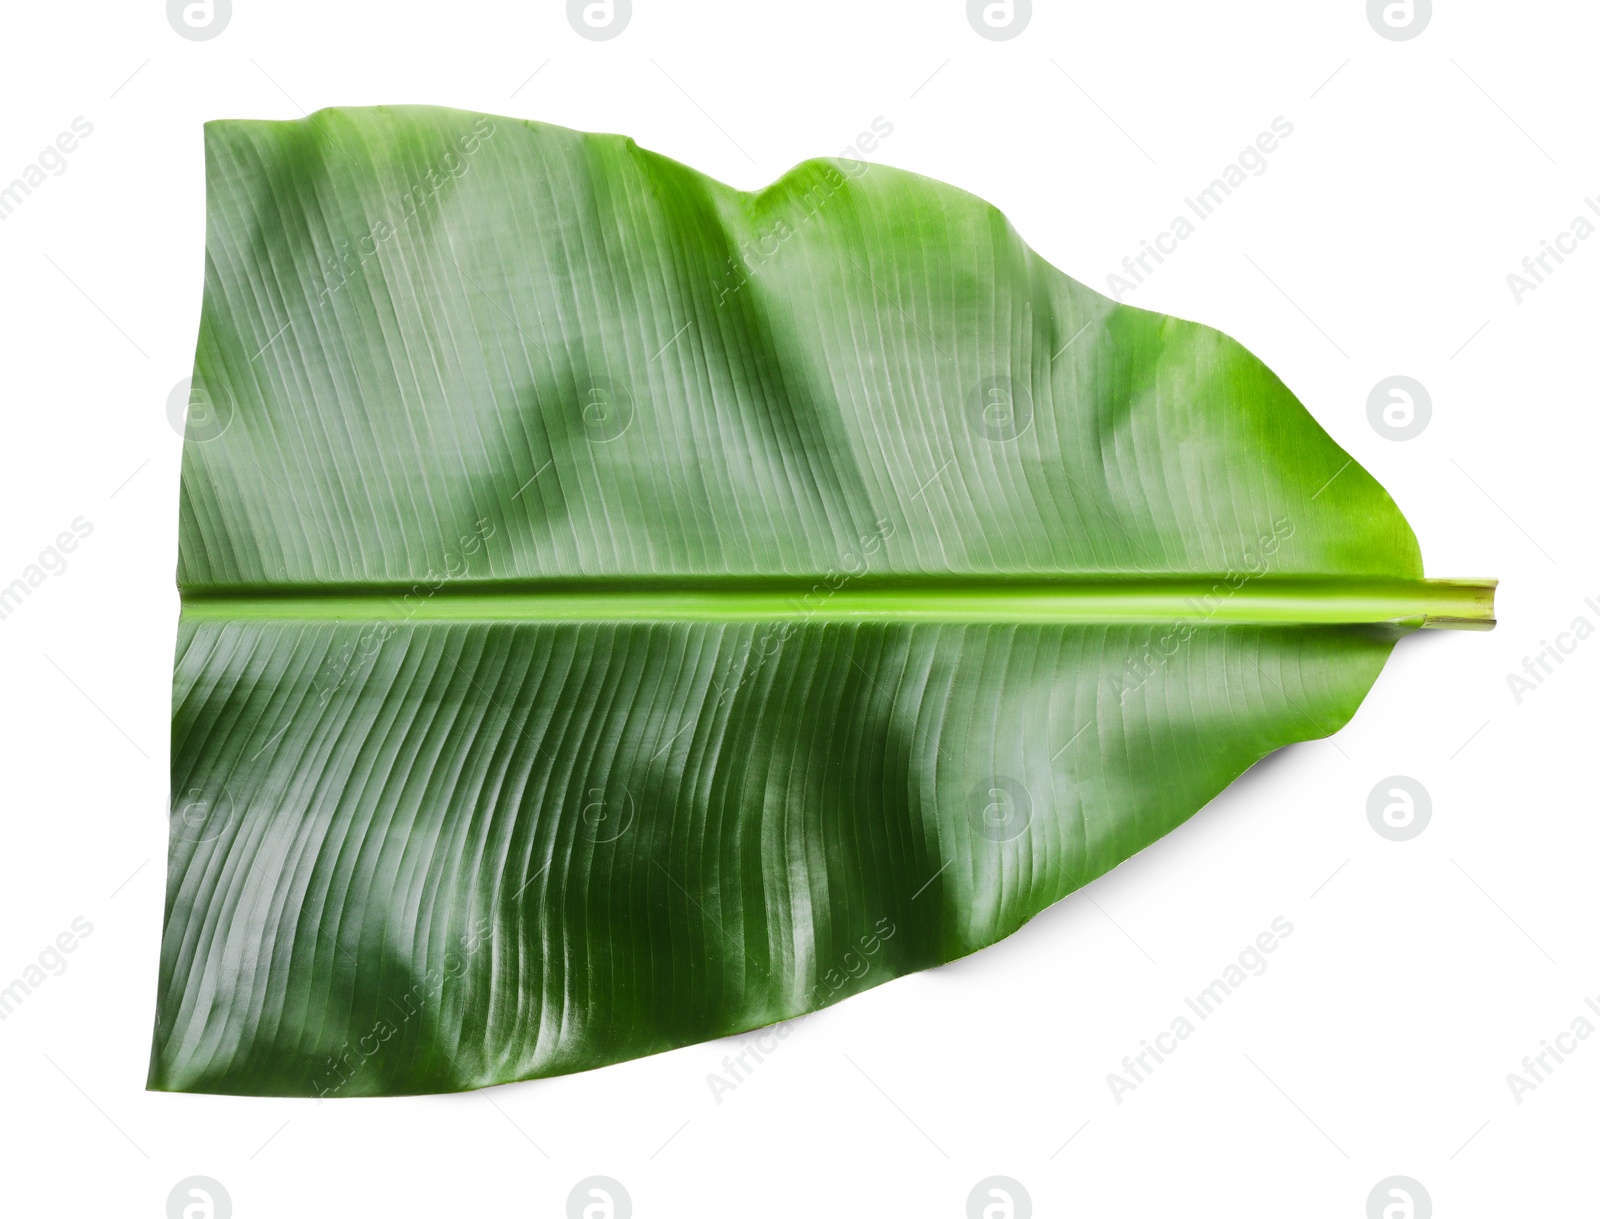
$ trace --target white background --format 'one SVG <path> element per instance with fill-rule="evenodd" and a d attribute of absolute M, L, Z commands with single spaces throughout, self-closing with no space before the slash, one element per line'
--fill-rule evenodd
<path fill-rule="evenodd" d="M 237 1216 L 561 1215 L 574 1182 L 596 1172 L 624 1182 L 636 1215 L 963 1215 L 975 1181 L 1006 1173 L 1045 1215 L 1363 1216 L 1374 1183 L 1400 1173 L 1423 1183 L 1439 1217 L 1591 1213 L 1600 1035 L 1516 1103 L 1505 1078 L 1598 997 L 1595 756 L 1600 640 L 1588 640 L 1519 705 L 1505 678 L 1580 614 L 1600 626 L 1595 514 L 1595 329 L 1600 240 L 1588 241 L 1519 305 L 1505 278 L 1600 192 L 1593 63 L 1600 13 L 1586 4 L 1448 2 L 1412 41 L 1379 38 L 1359 2 L 1045 3 L 1012 41 L 980 39 L 958 0 L 637 0 L 630 26 L 611 42 L 580 39 L 557 1 L 237 0 L 229 27 L 211 42 L 180 39 L 157 0 L 7 5 L 0 108 L 0 185 L 82 115 L 94 132 L 0 227 L 5 412 L 0 457 L 0 585 L 10 581 L 80 515 L 94 532 L 0 629 L 0 741 L 5 742 L 0 983 L 20 974 L 79 915 L 94 925 L 67 963 L 0 1024 L 0 1191 L 7 1214 L 160 1216 L 178 1179 L 203 1173 L 224 1183 Z M 872 158 L 955 183 L 994 201 L 1053 264 L 1096 287 L 1280 114 L 1295 133 L 1128 301 L 1222 327 L 1264 358 L 1408 513 L 1433 576 L 1499 576 L 1501 626 L 1491 635 L 1431 631 L 1404 642 L 1349 728 L 1273 757 L 1169 837 L 979 956 L 884 986 L 808 1019 L 719 1104 L 706 1083 L 737 1041 L 702 1045 L 585 1074 L 452 1097 L 324 1102 L 145 1093 L 162 905 L 179 441 L 164 416 L 167 395 L 190 367 L 201 300 L 204 210 L 201 122 L 218 117 L 292 118 L 325 105 L 436 103 L 619 133 L 746 189 L 847 145 L 879 115 L 894 127 Z M 1120 1104 L 1105 1081 L 1279 914 L 1295 931 L 1247 984 Z M 1429 388 L 1434 416 L 1418 438 L 1396 443 L 1368 425 L 1367 392 L 1396 372 Z M 1433 821 L 1411 842 L 1388 842 L 1367 824 L 1368 792 L 1400 773 L 1432 793 Z"/>

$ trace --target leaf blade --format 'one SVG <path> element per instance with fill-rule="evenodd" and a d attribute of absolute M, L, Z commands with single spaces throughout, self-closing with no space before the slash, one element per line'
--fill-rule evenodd
<path fill-rule="evenodd" d="M 987 945 L 1181 822 L 1268 751 L 1338 729 L 1354 712 L 1400 633 L 1434 619 L 1492 622 L 1490 585 L 1424 581 L 1416 539 L 1393 503 L 1256 358 L 1215 330 L 1110 303 L 1037 259 L 992 207 L 961 191 L 896 171 L 808 161 L 762 192 L 740 193 L 621 139 L 428 107 L 326 111 L 305 122 L 208 125 L 208 281 L 195 371 L 215 411 L 185 445 L 178 581 L 185 597 L 174 678 L 173 831 L 151 1088 L 338 1097 L 453 1090 L 588 1068 L 787 1018 Z"/>

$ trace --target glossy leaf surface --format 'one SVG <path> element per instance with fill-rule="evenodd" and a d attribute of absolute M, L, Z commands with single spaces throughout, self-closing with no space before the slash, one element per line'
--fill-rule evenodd
<path fill-rule="evenodd" d="M 770 1023 L 984 947 L 1176 826 L 1272 749 L 1335 731 L 1353 715 L 1400 633 L 1429 621 L 1488 622 L 1490 586 L 1424 582 L 1417 540 L 1386 493 L 1328 437 L 1275 376 L 1235 342 L 1206 327 L 1115 304 L 1043 263 L 987 203 L 914 174 L 844 162 L 809 161 L 757 193 L 738 192 L 620 138 L 434 108 L 377 108 L 208 126 L 207 288 L 183 473 L 167 918 L 150 1086 L 170 1090 L 337 1096 L 455 1090 L 588 1068 Z"/>

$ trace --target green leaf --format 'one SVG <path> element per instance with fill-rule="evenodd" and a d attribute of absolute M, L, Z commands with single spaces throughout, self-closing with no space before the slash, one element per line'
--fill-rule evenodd
<path fill-rule="evenodd" d="M 984 947 L 1182 822 L 1266 753 L 1340 728 L 1357 709 L 1399 634 L 1423 624 L 1490 625 L 1493 583 L 1424 581 L 1417 540 L 1388 495 L 1326 435 L 1268 368 L 1216 330 L 1113 303 L 1048 266 L 980 199 L 903 171 L 811 160 L 755 194 L 736 191 L 623 139 L 436 108 L 379 108 L 208 126 L 207 281 L 183 471 L 167 913 L 150 1087 L 181 1091 L 342 1096 L 455 1090 L 594 1067 L 778 1021 Z"/>

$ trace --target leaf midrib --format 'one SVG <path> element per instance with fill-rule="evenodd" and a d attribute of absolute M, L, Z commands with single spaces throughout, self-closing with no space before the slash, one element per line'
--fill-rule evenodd
<path fill-rule="evenodd" d="M 406 584 L 185 587 L 184 617 L 197 620 L 778 622 L 799 620 L 979 623 L 1087 623 L 1308 624 L 1383 623 L 1487 629 L 1493 625 L 1493 580 L 1430 580 L 1387 577 L 1248 577 L 1243 575 L 1134 577 L 1088 575 L 992 578 L 918 576 L 853 578 L 838 573 L 808 577 L 749 577 L 542 581 L 424 580 Z"/>

